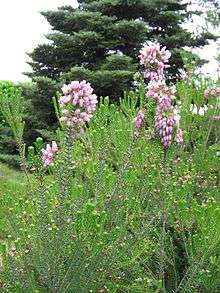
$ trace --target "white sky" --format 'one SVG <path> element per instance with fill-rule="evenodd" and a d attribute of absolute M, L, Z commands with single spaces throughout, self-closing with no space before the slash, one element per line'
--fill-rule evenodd
<path fill-rule="evenodd" d="M 28 56 L 24 53 L 30 52 L 40 43 L 46 42 L 44 35 L 48 33 L 51 28 L 43 16 L 42 17 L 38 11 L 53 10 L 60 6 L 67 5 L 76 6 L 78 0 L 0 0 L 0 35 L 1 39 L 0 50 L 0 80 L 24 81 L 29 79 L 21 73 L 30 70 L 29 66 L 25 63 L 28 59 Z M 212 57 L 217 54 L 217 44 L 212 45 L 207 47 L 201 53 L 202 58 L 211 59 L 211 64 L 206 67 L 206 71 L 214 72 L 216 68 L 217 64 Z"/>
<path fill-rule="evenodd" d="M 21 72 L 30 71 L 30 67 L 25 62 L 29 59 L 25 52 L 30 52 L 40 43 L 44 43 L 46 40 L 44 35 L 48 33 L 50 29 L 50 26 L 44 17 L 38 12 L 48 10 L 53 10 L 60 6 L 69 5 L 76 6 L 78 0 L 0 0 L 0 36 L 1 40 L 0 47 L 0 80 L 24 81 L 29 79 L 25 76 Z"/>

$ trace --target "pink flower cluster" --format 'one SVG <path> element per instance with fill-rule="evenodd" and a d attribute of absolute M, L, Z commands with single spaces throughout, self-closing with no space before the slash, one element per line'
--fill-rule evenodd
<path fill-rule="evenodd" d="M 170 88 L 166 85 L 165 80 L 160 80 L 154 81 L 156 80 L 151 80 L 148 85 L 146 95 L 154 98 L 158 103 L 165 102 L 171 102 L 171 100 L 175 99 L 176 88 L 174 85 L 170 87 Z"/>
<path fill-rule="evenodd" d="M 209 87 L 204 91 L 204 96 L 207 98 L 209 98 L 215 95 L 220 95 L 220 87 L 213 88 Z"/>
<path fill-rule="evenodd" d="M 149 84 L 148 95 L 154 97 L 157 102 L 155 121 L 155 125 L 160 137 L 162 142 L 164 146 L 169 146 L 172 140 L 173 128 L 176 125 L 178 129 L 177 130 L 175 139 L 177 143 L 183 143 L 182 131 L 179 127 L 179 122 L 180 116 L 174 113 L 174 108 L 172 104 L 172 100 L 175 99 L 174 93 L 176 92 L 176 89 L 173 85 L 169 88 L 166 86 L 165 81 L 159 81 L 157 87 L 154 81 L 154 89 L 152 92 L 152 84 Z M 158 89 L 158 92 L 155 90 Z"/>
<path fill-rule="evenodd" d="M 166 51 L 166 47 L 160 48 L 160 45 L 154 45 L 150 46 L 147 46 L 140 50 L 140 54 L 139 56 L 140 60 L 140 64 L 144 65 L 145 68 L 144 75 L 145 78 L 154 79 L 159 79 L 163 77 L 164 73 L 164 69 L 168 67 L 170 67 L 164 63 L 168 63 L 171 54 L 167 49 Z"/>
<path fill-rule="evenodd" d="M 155 125 L 161 139 L 162 144 L 165 146 L 169 146 L 171 142 L 172 138 L 173 128 L 177 121 L 175 114 L 173 112 L 173 107 L 171 104 L 171 100 L 163 98 L 162 102 L 158 102 L 156 110 L 155 123 Z"/>
<path fill-rule="evenodd" d="M 65 123 L 68 128 L 72 128 L 74 124 L 81 130 L 84 123 L 88 121 L 93 117 L 91 113 L 95 111 L 97 102 L 97 96 L 93 92 L 93 88 L 84 80 L 80 82 L 78 81 L 72 81 L 69 85 L 64 84 L 62 88 L 63 95 L 60 99 L 60 104 L 63 116 L 61 117 L 60 121 Z"/>
<path fill-rule="evenodd" d="M 137 129 L 139 129 L 141 126 L 144 120 L 144 115 L 145 117 L 144 112 L 143 110 L 139 110 L 138 114 L 137 115 L 133 120 L 134 123 Z"/>
<path fill-rule="evenodd" d="M 156 129 L 159 135 L 164 146 L 169 146 L 172 140 L 173 128 L 175 124 L 177 126 L 177 130 L 175 140 L 179 143 L 183 143 L 182 131 L 179 127 L 179 122 L 180 116 L 176 114 L 172 102 L 175 98 L 176 89 L 175 86 L 168 87 L 165 82 L 164 69 L 170 66 L 165 63 L 168 63 L 171 53 L 165 48 L 167 47 L 160 48 L 160 45 L 151 45 L 143 48 L 140 52 L 139 59 L 140 57 L 140 64 L 144 65 L 145 69 L 144 73 L 144 77 L 150 79 L 147 89 L 146 95 L 150 97 L 154 98 L 157 103 L 156 111 L 155 122 Z M 135 121 L 139 121 L 136 116 Z M 186 78 L 186 74 L 182 77 Z"/>
<path fill-rule="evenodd" d="M 47 144 L 46 147 L 46 149 L 42 149 L 42 160 L 44 164 L 45 167 L 48 166 L 52 165 L 54 160 L 54 158 L 58 150 L 58 149 L 57 145 L 55 141 L 52 141 L 52 146 L 49 145 L 51 144 Z"/>
<path fill-rule="evenodd" d="M 157 106 L 156 110 L 155 125 L 161 139 L 162 144 L 165 146 L 169 146 L 172 140 L 173 128 L 175 125 L 179 128 L 177 130 L 175 139 L 177 143 L 182 144 L 183 142 L 182 134 L 182 130 L 179 127 L 179 123 L 177 115 L 174 114 L 172 105 L 169 106 L 169 102 L 165 102 L 167 103 L 159 103 Z"/>
<path fill-rule="evenodd" d="M 141 52 L 140 58 L 142 63 L 145 67 L 145 77 L 151 78 L 147 88 L 146 96 L 154 98 L 157 103 L 156 111 L 155 122 L 156 129 L 159 135 L 164 146 L 169 146 L 172 140 L 173 128 L 177 125 L 177 130 L 175 140 L 179 143 L 183 143 L 182 131 L 179 127 L 179 115 L 176 115 L 171 101 L 175 99 L 176 87 L 172 86 L 168 87 L 164 79 L 164 73 L 163 75 L 164 68 L 169 67 L 164 63 L 168 62 L 170 56 L 170 52 L 165 50 L 165 47 L 160 50 L 160 45 L 150 47 L 145 47 Z M 134 120 L 137 128 L 141 123 L 141 119 L 138 115 Z"/>

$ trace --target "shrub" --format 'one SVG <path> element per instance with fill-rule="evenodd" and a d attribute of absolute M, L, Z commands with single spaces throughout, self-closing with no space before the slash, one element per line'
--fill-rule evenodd
<path fill-rule="evenodd" d="M 13 105 L 17 103 L 22 103 L 22 107 L 27 108 L 27 100 L 24 100 L 23 96 L 24 92 L 22 91 L 21 87 L 28 86 L 28 83 L 20 83 L 16 84 L 12 82 L 6 81 L 0 81 L 0 104 L 1 108 L 0 115 L 0 161 L 6 163 L 11 166 L 18 168 L 19 166 L 18 161 L 18 154 L 17 143 L 15 137 L 13 136 L 13 132 L 10 128 L 10 126 L 7 121 L 9 119 L 5 118 L 8 109 L 6 110 L 7 105 L 5 102 L 10 100 L 10 105 Z M 16 117 L 17 113 L 12 113 Z M 18 113 L 21 109 L 17 109 Z"/>
<path fill-rule="evenodd" d="M 95 111 L 96 98 L 88 84 L 75 82 L 63 87 L 63 95 L 59 99 L 59 104 L 54 100 L 55 108 L 60 124 L 56 134 L 58 149 L 55 142 L 45 145 L 42 139 L 38 138 L 33 147 L 29 148 L 27 162 L 24 156 L 25 146 L 22 140 L 23 129 L 21 108 L 20 104 L 6 100 L 4 104 L 7 122 L 11 126 L 17 142 L 20 146 L 21 163 L 27 179 L 24 183 L 24 192 L 18 198 L 9 193 L 3 205 L 9 205 L 7 221 L 10 232 L 2 245 L 3 257 L 3 277 L 2 288 L 11 292 L 218 292 L 220 287 L 219 268 L 220 215 L 219 210 L 219 168 L 220 158 L 217 154 L 219 135 L 218 121 L 219 101 L 217 92 L 207 100 L 204 96 L 205 83 L 192 77 L 190 81 L 178 81 L 176 94 L 164 83 L 157 96 L 151 91 L 146 97 L 144 87 L 141 83 L 137 92 L 131 92 L 121 101 L 119 106 L 109 103 L 108 98 L 101 99 Z M 168 123 L 176 109 L 180 118 L 175 118 L 171 129 L 168 124 L 161 133 L 161 118 L 155 122 L 155 114 L 162 115 L 163 123 Z M 208 107 L 201 116 L 199 109 L 208 101 Z M 176 139 L 176 131 L 182 129 L 182 140 Z M 152 82 L 147 89 L 152 90 Z M 16 120 L 13 113 L 17 113 Z"/>

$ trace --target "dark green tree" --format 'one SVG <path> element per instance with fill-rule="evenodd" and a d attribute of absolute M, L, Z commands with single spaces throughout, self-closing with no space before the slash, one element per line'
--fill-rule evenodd
<path fill-rule="evenodd" d="M 181 54 L 184 46 L 193 47 L 205 45 L 214 36 L 206 32 L 199 36 L 194 36 L 180 26 L 192 13 L 187 13 L 187 5 L 178 0 L 79 0 L 79 7 L 75 9 L 69 6 L 62 7 L 55 11 L 42 12 L 54 31 L 46 36 L 50 43 L 40 45 L 29 55 L 32 60 L 30 64 L 33 70 L 29 75 L 35 83 L 35 86 L 32 97 L 35 119 L 51 126 L 55 117 L 51 116 L 52 108 L 52 91 L 56 89 L 63 83 L 73 79 L 85 79 L 91 82 L 97 95 L 109 96 L 113 99 L 117 99 L 126 90 L 132 85 L 133 76 L 138 68 L 138 52 L 146 41 L 156 41 L 165 46 L 172 52 L 170 74 L 174 76 L 179 68 L 183 66 Z M 43 112 L 47 113 L 45 121 L 43 117 Z"/>

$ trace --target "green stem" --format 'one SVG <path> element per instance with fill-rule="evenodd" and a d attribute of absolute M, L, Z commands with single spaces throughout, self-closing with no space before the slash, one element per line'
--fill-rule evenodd
<path fill-rule="evenodd" d="M 167 172 L 167 166 L 166 162 L 167 158 L 167 150 L 165 147 L 164 151 L 163 166 L 163 171 L 162 169 L 163 175 L 163 179 L 165 184 L 162 203 L 162 223 L 161 240 L 160 259 L 160 272 L 162 283 L 163 288 L 163 292 L 166 292 L 165 279 L 165 257 L 166 233 L 167 212 L 167 199 L 166 201 L 167 193 L 167 182 L 166 180 L 168 175 Z"/>
<path fill-rule="evenodd" d="M 28 172 L 27 168 L 27 164 L 25 154 L 25 146 L 26 146 L 24 142 L 23 143 L 23 139 L 18 139 L 17 141 L 18 149 L 20 160 L 20 164 L 21 170 L 25 175 L 27 179 L 27 181 L 31 191 L 32 191 L 32 186 L 30 178 Z"/>

